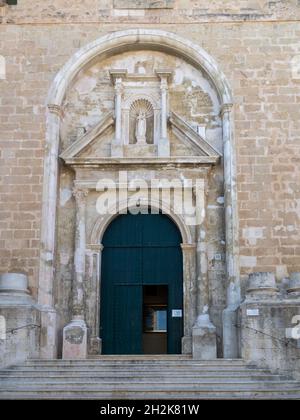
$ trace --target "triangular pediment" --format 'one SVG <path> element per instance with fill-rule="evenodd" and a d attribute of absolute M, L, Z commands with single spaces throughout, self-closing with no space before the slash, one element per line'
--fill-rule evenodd
<path fill-rule="evenodd" d="M 175 113 L 171 112 L 168 119 L 170 132 L 171 153 L 169 157 L 157 155 L 157 145 L 148 145 L 143 147 L 139 145 L 123 145 L 123 155 L 117 158 L 111 154 L 111 147 L 114 136 L 115 124 L 114 115 L 112 111 L 103 116 L 99 122 L 92 128 L 80 137 L 65 150 L 61 153 L 60 157 L 68 164 L 85 164 L 121 163 L 122 161 L 130 163 L 149 163 L 173 161 L 176 162 L 194 163 L 196 161 L 199 163 L 209 163 L 214 164 L 218 162 L 221 154 L 179 116 Z"/>
<path fill-rule="evenodd" d="M 65 160 L 72 159 L 78 156 L 84 152 L 84 150 L 93 145 L 93 143 L 102 136 L 108 129 L 114 125 L 113 111 L 111 111 L 103 116 L 99 122 L 91 129 L 84 134 L 68 147 L 65 151 L 61 153 L 60 157 Z"/>
<path fill-rule="evenodd" d="M 194 150 L 197 155 L 218 158 L 222 155 L 211 145 L 199 134 L 178 115 L 174 112 L 170 112 L 169 121 L 172 131 L 177 138 L 183 143 L 190 146 L 190 148 Z"/>

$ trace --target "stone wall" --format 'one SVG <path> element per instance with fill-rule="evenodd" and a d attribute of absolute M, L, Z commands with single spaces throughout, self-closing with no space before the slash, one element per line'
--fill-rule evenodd
<path fill-rule="evenodd" d="M 42 182 L 45 128 L 45 104 L 48 90 L 55 75 L 68 59 L 82 46 L 106 33 L 121 29 L 136 27 L 151 27 L 176 33 L 200 45 L 217 60 L 232 86 L 235 104 L 235 128 L 237 147 L 241 268 L 243 276 L 253 271 L 275 271 L 279 280 L 289 272 L 300 270 L 299 220 L 300 206 L 300 153 L 299 146 L 300 122 L 299 94 L 300 78 L 298 73 L 300 25 L 296 21 L 300 8 L 295 1 L 262 2 L 258 1 L 221 2 L 176 1 L 173 9 L 114 9 L 111 1 L 44 1 L 34 5 L 28 0 L 19 0 L 18 6 L 0 7 L 0 54 L 6 59 L 6 79 L 0 81 L 0 122 L 1 220 L 0 255 L 1 271 L 23 271 L 29 275 L 31 292 L 36 296 L 37 288 Z"/>
<path fill-rule="evenodd" d="M 273 1 L 261 0 L 215 0 L 208 2 L 204 0 L 162 0 L 158 1 L 146 0 L 76 0 L 65 2 L 61 0 L 45 0 L 36 4 L 29 0 L 18 0 L 18 5 L 9 7 L 1 13 L 3 21 L 10 23 L 71 23 L 75 22 L 98 23 L 118 23 L 122 22 L 135 23 L 167 24 L 174 23 L 193 23 L 209 21 L 253 21 L 257 20 L 264 21 L 283 19 L 298 20 L 300 13 L 300 8 L 298 0 L 277 0 Z"/>

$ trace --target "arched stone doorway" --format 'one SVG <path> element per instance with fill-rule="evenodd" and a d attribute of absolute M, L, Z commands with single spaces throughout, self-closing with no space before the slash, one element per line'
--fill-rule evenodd
<path fill-rule="evenodd" d="M 102 342 L 102 354 L 176 354 L 181 353 L 181 342 L 183 335 L 183 266 L 181 245 L 182 239 L 179 230 L 170 218 L 162 214 L 140 214 L 134 215 L 130 214 L 120 215 L 112 221 L 105 232 L 102 243 L 100 309 L 101 307 L 100 324 L 100 335 Z"/>
<path fill-rule="evenodd" d="M 209 282 L 217 282 L 213 289 L 224 286 L 220 281 L 222 274 L 209 277 L 207 224 L 210 220 L 206 215 L 216 206 L 205 202 L 213 177 L 221 184 L 215 188 L 214 199 L 223 182 L 225 226 L 220 227 L 218 242 L 222 245 L 223 227 L 226 247 L 225 253 L 226 267 L 227 308 L 224 313 L 224 329 L 220 323 L 220 314 L 223 303 L 215 306 L 216 315 L 219 319 L 219 336 L 223 336 L 224 357 L 237 357 L 237 340 L 234 316 L 239 301 L 238 241 L 237 237 L 238 227 L 236 214 L 235 155 L 232 121 L 232 98 L 226 79 L 213 59 L 198 46 L 174 34 L 151 30 L 129 30 L 114 33 L 97 40 L 78 51 L 58 74 L 50 90 L 48 99 L 41 252 L 40 267 L 39 300 L 42 310 L 43 335 L 41 349 L 41 357 L 55 357 L 57 353 L 57 341 L 63 326 L 71 319 L 76 320 L 86 329 L 84 318 L 88 320 L 87 329 L 94 331 L 90 341 L 96 340 L 96 321 L 91 314 L 95 307 L 95 295 L 93 287 L 97 285 L 96 262 L 100 257 L 99 245 L 89 240 L 98 216 L 91 207 L 95 205 L 96 179 L 109 173 L 116 177 L 116 171 L 129 170 L 132 177 L 143 174 L 144 178 L 151 179 L 155 174 L 161 176 L 167 172 L 169 176 L 200 178 L 204 194 L 201 206 L 202 219 L 198 227 L 190 227 L 190 242 L 184 246 L 184 266 L 189 264 L 188 281 L 192 286 L 190 290 L 195 305 L 189 303 L 190 318 L 196 325 L 207 319 L 210 308 Z M 108 87 L 107 111 L 92 125 L 90 118 L 85 126 L 72 127 L 73 133 L 68 129 L 68 121 L 77 121 L 68 105 L 72 102 L 72 89 L 79 89 L 81 95 L 85 95 L 78 80 L 87 70 L 89 87 L 92 74 L 96 74 L 100 68 L 104 71 L 101 83 Z M 139 145 L 140 150 L 134 149 L 137 144 L 126 144 L 126 133 L 133 133 L 125 124 L 130 124 L 130 110 L 126 104 L 131 104 L 130 96 L 140 103 L 142 98 L 150 97 L 154 104 L 150 133 L 151 141 Z M 142 67 L 136 63 L 130 68 L 132 57 L 137 56 L 139 60 L 148 49 L 157 58 L 155 63 L 192 67 L 190 74 L 197 74 L 196 85 L 192 79 L 185 87 L 184 77 L 177 72 L 174 79 L 172 70 L 144 66 L 146 74 L 134 72 Z M 185 108 L 189 103 L 196 104 L 196 112 L 204 103 L 208 112 L 203 109 L 203 121 L 212 121 L 207 125 L 208 135 L 206 139 L 200 114 L 195 126 L 188 115 L 196 115 L 193 109 L 185 115 Z M 187 92 L 192 91 L 192 100 L 172 102 L 184 107 L 173 110 L 167 96 L 180 97 Z M 186 350 L 191 351 L 191 325 L 186 328 L 188 332 Z M 127 70 L 113 70 L 124 58 Z M 145 84 L 145 79 L 149 85 L 145 94 L 139 91 L 139 83 Z M 65 165 L 58 168 L 58 153 L 59 149 Z M 100 149 L 94 147 L 98 137 L 104 138 Z M 224 169 L 218 164 L 223 151 Z M 71 191 L 75 187 L 75 199 L 71 199 Z M 216 225 L 220 225 L 221 215 L 217 215 Z M 100 63 L 98 69 L 92 67 L 96 61 Z M 58 308 L 60 325 L 54 307 Z M 65 306 L 71 301 L 73 310 Z M 100 106 L 106 101 L 100 97 Z M 58 199 L 57 185 L 61 193 Z M 184 223 L 189 223 L 183 215 Z M 136 87 L 130 92 L 132 84 Z"/>

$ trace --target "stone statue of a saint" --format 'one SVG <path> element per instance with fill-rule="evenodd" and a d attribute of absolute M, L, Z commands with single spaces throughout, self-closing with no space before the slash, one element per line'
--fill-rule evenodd
<path fill-rule="evenodd" d="M 140 110 L 138 116 L 137 114 L 136 125 L 136 132 L 135 132 L 137 143 L 146 143 L 146 131 L 147 129 L 146 116 L 145 112 L 141 111 Z"/>

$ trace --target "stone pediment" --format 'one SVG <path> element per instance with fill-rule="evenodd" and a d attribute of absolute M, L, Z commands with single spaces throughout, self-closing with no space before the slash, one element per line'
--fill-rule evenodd
<path fill-rule="evenodd" d="M 88 147 L 90 146 L 105 133 L 108 129 L 114 125 L 114 119 L 112 111 L 105 114 L 97 124 L 91 129 L 85 133 L 80 137 L 73 143 L 63 152 L 62 152 L 60 156 L 63 160 L 67 161 L 74 158 L 79 157 L 82 152 Z"/>
<path fill-rule="evenodd" d="M 218 160 L 221 156 L 219 152 L 212 146 L 199 134 L 179 116 L 175 112 L 170 112 L 169 121 L 172 131 L 178 139 L 189 145 L 194 149 L 196 154 L 201 156 L 214 157 Z"/>
<path fill-rule="evenodd" d="M 114 109 L 102 117 L 98 124 L 85 133 L 66 149 L 60 156 L 68 164 L 75 165 L 103 165 L 103 160 L 109 164 L 129 163 L 131 162 L 143 164 L 147 162 L 153 164 L 165 162 L 184 162 L 188 164 L 203 163 L 215 164 L 219 161 L 220 153 L 206 141 L 204 137 L 190 126 L 184 119 L 174 112 L 169 111 L 169 86 L 173 79 L 174 73 L 172 69 L 166 68 L 160 68 L 148 73 L 140 67 L 132 73 L 125 69 L 110 69 L 109 72 L 114 91 Z"/>
<path fill-rule="evenodd" d="M 140 163 L 147 164 L 165 164 L 169 162 L 181 164 L 193 164 L 197 163 L 210 164 L 216 164 L 220 158 L 220 153 L 178 115 L 171 111 L 168 120 L 169 128 L 174 135 L 177 142 L 181 143 L 181 149 L 184 153 L 162 158 L 163 157 L 157 156 L 157 150 L 155 145 L 130 145 L 124 146 L 126 151 L 122 157 L 111 156 L 110 153 L 103 153 L 104 148 L 101 146 L 103 142 L 111 142 L 114 136 L 115 122 L 113 112 L 109 112 L 92 128 L 80 137 L 64 151 L 59 155 L 67 164 L 76 165 L 84 164 L 85 165 L 122 164 L 136 164 Z M 106 148 L 110 151 L 110 143 Z"/>

